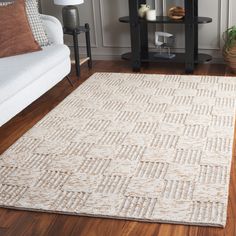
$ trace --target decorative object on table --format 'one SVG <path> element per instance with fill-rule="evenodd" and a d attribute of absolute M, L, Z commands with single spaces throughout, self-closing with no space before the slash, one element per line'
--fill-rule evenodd
<path fill-rule="evenodd" d="M 84 83 L 19 139 L 4 153 L 0 156 L 1 169 L 5 174 L 0 177 L 0 207 L 46 211 L 65 214 L 135 220 L 147 222 L 175 223 L 179 224 L 224 227 L 226 223 L 228 194 L 233 146 L 235 119 L 235 92 L 232 88 L 236 85 L 236 77 L 197 76 L 133 74 L 121 73 L 96 73 Z M 198 88 L 194 93 L 187 88 Z"/>
<path fill-rule="evenodd" d="M 154 9 L 148 9 L 150 10 L 146 11 L 146 20 L 151 21 L 155 21 L 156 19 L 156 10 Z"/>
<path fill-rule="evenodd" d="M 171 19 L 175 20 L 179 20 L 184 18 L 185 14 L 185 9 L 183 7 L 179 6 L 173 6 L 175 7 L 171 7 L 168 11 L 168 15 Z"/>
<path fill-rule="evenodd" d="M 84 2 L 84 0 L 54 0 L 54 4 L 56 5 L 60 5 L 64 6 L 62 9 L 62 13 L 63 23 L 64 27 L 71 30 L 78 28 L 80 25 L 79 14 L 78 7 L 75 5 L 83 4 Z"/>
<path fill-rule="evenodd" d="M 41 17 L 38 10 L 39 3 L 35 0 L 26 0 L 25 3 L 26 7 L 26 11 L 28 19 L 30 26 L 31 29 L 35 39 L 41 47 L 44 46 L 49 46 L 50 44 L 50 43 L 43 25 Z M 3 2 L 0 2 L 0 6 L 4 6 L 7 5 L 12 4 L 11 0 Z"/>
<path fill-rule="evenodd" d="M 225 43 L 223 50 L 223 54 L 224 58 L 228 65 L 235 74 L 236 72 L 236 26 L 234 26 L 230 28 L 223 34 L 223 36 Z"/>
<path fill-rule="evenodd" d="M 158 49 L 159 49 L 159 53 L 154 54 L 154 57 L 165 59 L 171 59 L 175 57 L 176 55 L 171 53 L 170 51 L 171 47 L 173 47 L 175 40 L 175 39 L 174 35 L 166 32 L 155 32 L 155 44 Z M 164 50 L 167 50 L 167 52 L 162 51 Z"/>
<path fill-rule="evenodd" d="M 149 9 L 150 11 L 150 6 L 147 4 L 141 4 L 139 9 L 138 12 L 139 17 L 144 18 L 146 15 L 146 13 Z"/>

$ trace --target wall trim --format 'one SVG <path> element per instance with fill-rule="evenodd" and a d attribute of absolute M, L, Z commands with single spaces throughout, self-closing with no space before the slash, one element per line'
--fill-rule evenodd
<path fill-rule="evenodd" d="M 93 26 L 94 36 L 95 44 L 91 44 L 92 49 L 93 48 L 97 48 L 100 46 L 98 46 L 97 31 L 96 18 L 95 5 L 94 0 L 91 0 L 92 12 L 93 18 L 92 16 Z M 82 47 L 86 47 L 86 45 L 87 44 L 83 43 L 79 45 Z M 91 33 L 91 25 L 90 27 L 90 35 Z"/>
<path fill-rule="evenodd" d="M 231 27 L 233 24 L 233 18 L 232 20 L 233 12 L 233 0 L 228 0 L 228 10 L 229 8 L 228 15 L 228 27 L 227 28 Z M 231 12 L 230 10 L 231 8 Z"/>
<path fill-rule="evenodd" d="M 123 46 L 117 46 L 109 44 L 106 44 L 105 42 L 105 38 L 104 23 L 103 15 L 106 13 L 104 12 L 102 7 L 103 3 L 104 0 L 99 0 L 100 10 L 100 16 L 101 24 L 102 42 L 102 46 L 105 48 L 130 48 L 131 46 L 132 45 L 127 46 L 121 45 Z M 119 24 L 123 24 L 125 23 L 121 23 Z M 118 19 L 117 20 L 118 22 Z M 130 42 L 129 43 L 130 45 Z"/>

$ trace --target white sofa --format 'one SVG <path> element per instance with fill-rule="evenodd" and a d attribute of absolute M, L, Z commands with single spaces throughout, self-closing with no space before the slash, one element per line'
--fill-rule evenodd
<path fill-rule="evenodd" d="M 55 85 L 70 73 L 71 67 L 69 48 L 63 44 L 63 31 L 60 22 L 52 16 L 42 15 L 43 23 L 49 39 L 52 43 L 50 46 L 44 47 L 42 51 L 15 56 L 10 57 L 0 58 L 0 126 L 1 126 L 30 104 Z"/>

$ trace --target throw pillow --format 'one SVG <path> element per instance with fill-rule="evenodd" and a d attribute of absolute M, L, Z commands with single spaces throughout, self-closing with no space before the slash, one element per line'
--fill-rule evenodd
<path fill-rule="evenodd" d="M 14 3 L 9 5 L 0 7 L 0 30 L 1 28 L 0 35 L 0 58 L 10 56 L 16 55 L 24 53 L 37 51 L 42 49 L 35 40 L 29 25 L 25 9 L 25 0 L 16 0 Z"/>
<path fill-rule="evenodd" d="M 39 44 L 41 46 L 46 46 L 50 45 L 50 43 L 47 36 L 45 31 L 43 25 L 40 15 L 38 11 L 38 2 L 35 0 L 25 0 L 26 4 L 26 10 L 29 23 L 35 39 Z M 0 6 L 5 6 L 11 4 L 12 4 L 12 0 L 4 0 L 4 2 L 0 2 Z"/>

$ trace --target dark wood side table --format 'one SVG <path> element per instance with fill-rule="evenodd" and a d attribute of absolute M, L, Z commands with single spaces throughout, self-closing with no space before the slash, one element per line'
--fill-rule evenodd
<path fill-rule="evenodd" d="M 92 59 L 91 52 L 90 33 L 90 28 L 88 23 L 87 22 L 84 26 L 80 26 L 80 27 L 73 30 L 68 29 L 64 27 L 64 34 L 72 35 L 73 36 L 74 50 L 75 61 L 76 71 L 77 76 L 80 77 L 80 67 L 83 63 L 87 62 L 89 68 L 92 68 Z M 87 53 L 87 57 L 85 58 L 80 59 L 79 50 L 78 35 L 82 33 L 85 33 L 86 45 Z"/>

